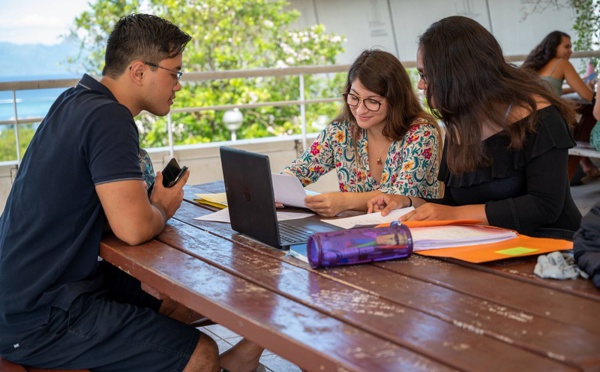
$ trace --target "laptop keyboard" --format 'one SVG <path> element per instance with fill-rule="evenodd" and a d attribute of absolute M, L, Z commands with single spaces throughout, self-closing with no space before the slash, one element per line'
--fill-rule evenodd
<path fill-rule="evenodd" d="M 285 224 L 279 223 L 279 229 L 280 237 L 282 244 L 289 243 L 303 243 L 307 241 L 312 234 L 312 232 L 307 231 L 297 227 Z"/>

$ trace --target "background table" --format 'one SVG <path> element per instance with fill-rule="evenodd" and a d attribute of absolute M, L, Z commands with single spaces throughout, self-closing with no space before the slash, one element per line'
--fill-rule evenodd
<path fill-rule="evenodd" d="M 101 256 L 150 286 L 309 371 L 435 371 L 458 370 L 481 371 L 537 371 L 600 370 L 600 291 L 584 279 L 561 281 L 541 279 L 533 275 L 536 257 L 513 259 L 478 265 L 414 255 L 408 259 L 372 264 L 313 270 L 306 264 L 275 249 L 236 233 L 228 224 L 193 220 L 212 211 L 192 203 L 195 193 L 223 192 L 222 182 L 186 187 L 186 201 L 162 233 L 155 240 L 132 248 L 109 234 L 101 243 Z"/>

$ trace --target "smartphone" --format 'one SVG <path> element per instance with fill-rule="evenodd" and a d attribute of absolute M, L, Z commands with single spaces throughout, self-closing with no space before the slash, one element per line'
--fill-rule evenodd
<path fill-rule="evenodd" d="M 180 167 L 175 158 L 172 158 L 165 167 L 162 171 L 163 179 L 163 186 L 167 188 L 172 186 L 176 184 L 184 174 L 188 168 L 186 166 Z"/>

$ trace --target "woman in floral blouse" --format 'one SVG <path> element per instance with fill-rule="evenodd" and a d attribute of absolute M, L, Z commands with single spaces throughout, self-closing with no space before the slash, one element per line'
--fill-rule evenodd
<path fill-rule="evenodd" d="M 437 198 L 444 194 L 437 177 L 441 155 L 442 139 L 439 128 L 433 118 L 423 110 L 413 90 L 408 74 L 398 59 L 390 53 L 378 50 L 367 50 L 360 55 L 350 68 L 343 96 L 345 103 L 341 113 L 320 134 L 308 150 L 283 171 L 298 177 L 305 186 L 318 180 L 320 176 L 335 168 L 337 174 L 340 191 L 309 196 L 305 200 L 307 207 L 323 216 L 334 216 L 345 210 L 367 211 L 367 200 L 383 193 Z"/>

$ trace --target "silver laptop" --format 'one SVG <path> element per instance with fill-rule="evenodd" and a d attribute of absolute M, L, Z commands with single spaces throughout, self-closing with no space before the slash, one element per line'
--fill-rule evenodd
<path fill-rule="evenodd" d="M 310 236 L 317 232 L 321 232 L 338 230 L 341 228 L 320 221 L 315 215 L 307 218 L 278 222 L 273 189 L 270 163 L 267 155 L 231 148 L 224 146 L 220 148 L 221 162 L 231 225 L 234 230 L 266 244 L 281 249 L 288 249 L 291 245 L 305 244 Z"/>

